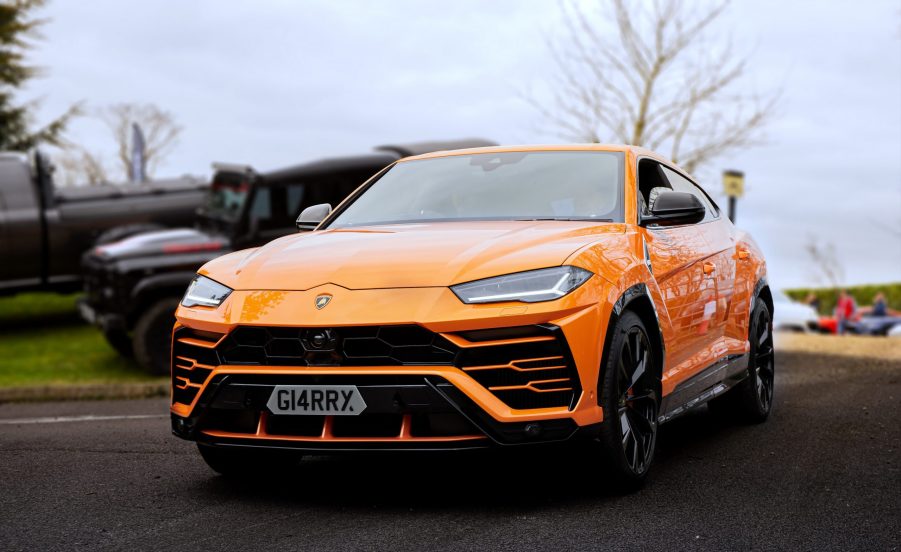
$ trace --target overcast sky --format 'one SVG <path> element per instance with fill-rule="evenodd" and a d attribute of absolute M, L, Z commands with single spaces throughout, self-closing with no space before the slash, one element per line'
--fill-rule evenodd
<path fill-rule="evenodd" d="M 42 13 L 51 19 L 30 60 L 46 69 L 46 76 L 34 81 L 21 99 L 41 98 L 40 118 L 45 122 L 77 100 L 97 107 L 119 102 L 152 102 L 174 113 L 185 129 L 176 148 L 158 174 L 207 174 L 212 161 L 243 162 L 264 170 L 330 155 L 362 152 L 383 143 L 480 136 L 505 144 L 561 142 L 560 138 L 542 130 L 542 118 L 519 97 L 524 90 L 541 85 L 553 67 L 544 40 L 562 32 L 556 1 L 355 2 L 347 1 L 264 2 L 178 1 L 128 2 L 113 0 L 82 2 L 52 0 Z M 901 281 L 901 1 L 866 1 L 856 3 L 776 0 L 736 1 L 716 31 L 733 35 L 738 49 L 751 53 L 748 84 L 761 91 L 783 89 L 776 119 L 766 132 L 767 145 L 720 159 L 709 169 L 704 186 L 717 195 L 721 168 L 745 170 L 747 195 L 738 205 L 738 225 L 752 232 L 768 255 L 773 285 L 787 287 L 816 283 L 801 248 L 811 235 L 835 245 L 845 268 L 847 283 Z M 113 152 L 107 129 L 97 123 L 82 120 L 73 126 L 71 137 L 89 149 Z"/>

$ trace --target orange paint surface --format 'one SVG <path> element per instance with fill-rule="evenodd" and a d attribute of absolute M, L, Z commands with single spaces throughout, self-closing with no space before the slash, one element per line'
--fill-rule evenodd
<path fill-rule="evenodd" d="M 512 409 L 473 379 L 466 371 L 452 366 L 290 367 L 256 366 L 215 366 L 207 381 L 219 374 L 336 374 L 433 375 L 445 378 L 494 418 L 502 422 L 571 418 L 580 426 L 603 420 L 603 412 L 597 403 L 599 370 L 607 328 L 615 302 L 634 284 L 645 284 L 653 300 L 666 350 L 661 380 L 664 397 L 678 384 L 726 355 L 746 353 L 750 309 L 755 285 L 767 273 L 761 251 L 752 239 L 736 229 L 724 214 L 709 222 L 673 227 L 643 227 L 638 224 L 637 162 L 643 156 L 676 167 L 649 151 L 624 146 L 588 145 L 491 148 L 433 153 L 400 161 L 491 151 L 605 150 L 625 152 L 625 223 L 565 221 L 510 221 L 415 223 L 317 231 L 280 238 L 260 248 L 232 253 L 207 263 L 199 272 L 235 290 L 219 308 L 178 307 L 177 324 L 225 335 L 239 325 L 318 327 L 417 324 L 439 333 L 551 323 L 563 329 L 578 372 L 582 394 L 574 408 Z M 528 304 L 513 302 L 473 305 L 462 304 L 448 286 L 488 277 L 566 264 L 584 268 L 595 274 L 577 290 L 557 300 Z M 479 347 L 454 334 L 447 337 L 458 347 Z M 173 413 L 186 417 L 194 406 L 172 404 Z M 324 308 L 316 308 L 316 297 L 327 293 L 333 297 Z M 645 247 L 652 267 L 646 264 Z"/>

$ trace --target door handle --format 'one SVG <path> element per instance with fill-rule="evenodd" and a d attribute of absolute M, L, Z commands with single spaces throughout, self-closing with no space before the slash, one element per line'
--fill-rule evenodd
<path fill-rule="evenodd" d="M 716 267 L 713 263 L 709 262 L 705 262 L 704 264 L 703 262 L 703 271 L 705 275 L 710 275 L 714 272 Z"/>
<path fill-rule="evenodd" d="M 738 260 L 746 260 L 750 258 L 750 252 L 748 251 L 743 249 L 739 249 L 737 252 L 737 256 Z"/>

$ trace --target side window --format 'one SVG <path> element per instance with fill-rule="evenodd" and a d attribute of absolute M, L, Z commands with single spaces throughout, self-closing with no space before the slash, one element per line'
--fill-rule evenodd
<path fill-rule="evenodd" d="M 653 196 L 655 194 L 651 192 L 656 188 L 662 188 L 671 189 L 670 185 L 664 177 L 661 171 L 661 165 L 655 161 L 648 159 L 640 159 L 638 166 L 638 189 L 639 213 L 648 214 Z"/>
<path fill-rule="evenodd" d="M 662 170 L 674 191 L 690 193 L 698 198 L 707 211 L 704 218 L 701 222 L 705 222 L 717 219 L 719 215 L 719 210 L 698 186 L 681 175 L 665 166 L 661 166 Z"/>
<path fill-rule="evenodd" d="M 272 218 L 271 201 L 270 189 L 265 187 L 259 187 L 255 192 L 252 205 L 249 214 L 249 218 L 261 221 L 267 221 Z"/>
<path fill-rule="evenodd" d="M 291 229 L 295 223 L 296 217 L 287 210 L 288 202 L 287 198 L 290 187 L 281 185 L 271 185 L 267 186 L 260 186 L 256 190 L 249 214 L 251 220 L 255 222 L 259 231 Z"/>
<path fill-rule="evenodd" d="M 296 220 L 297 216 L 299 216 L 303 199 L 305 194 L 305 186 L 302 184 L 294 184 L 287 186 L 287 198 L 286 202 L 287 216 Z"/>

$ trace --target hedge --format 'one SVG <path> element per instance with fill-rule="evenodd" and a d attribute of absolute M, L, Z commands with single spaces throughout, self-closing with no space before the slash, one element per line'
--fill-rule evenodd
<path fill-rule="evenodd" d="M 884 293 L 889 307 L 901 311 L 901 283 L 890 283 L 888 284 L 878 284 L 844 287 L 854 299 L 858 306 L 867 306 L 872 305 L 874 296 L 879 292 Z M 795 300 L 804 302 L 810 293 L 816 294 L 820 301 L 820 313 L 826 315 L 831 314 L 834 310 L 840 288 L 799 288 L 797 289 L 784 290 L 786 295 Z"/>

